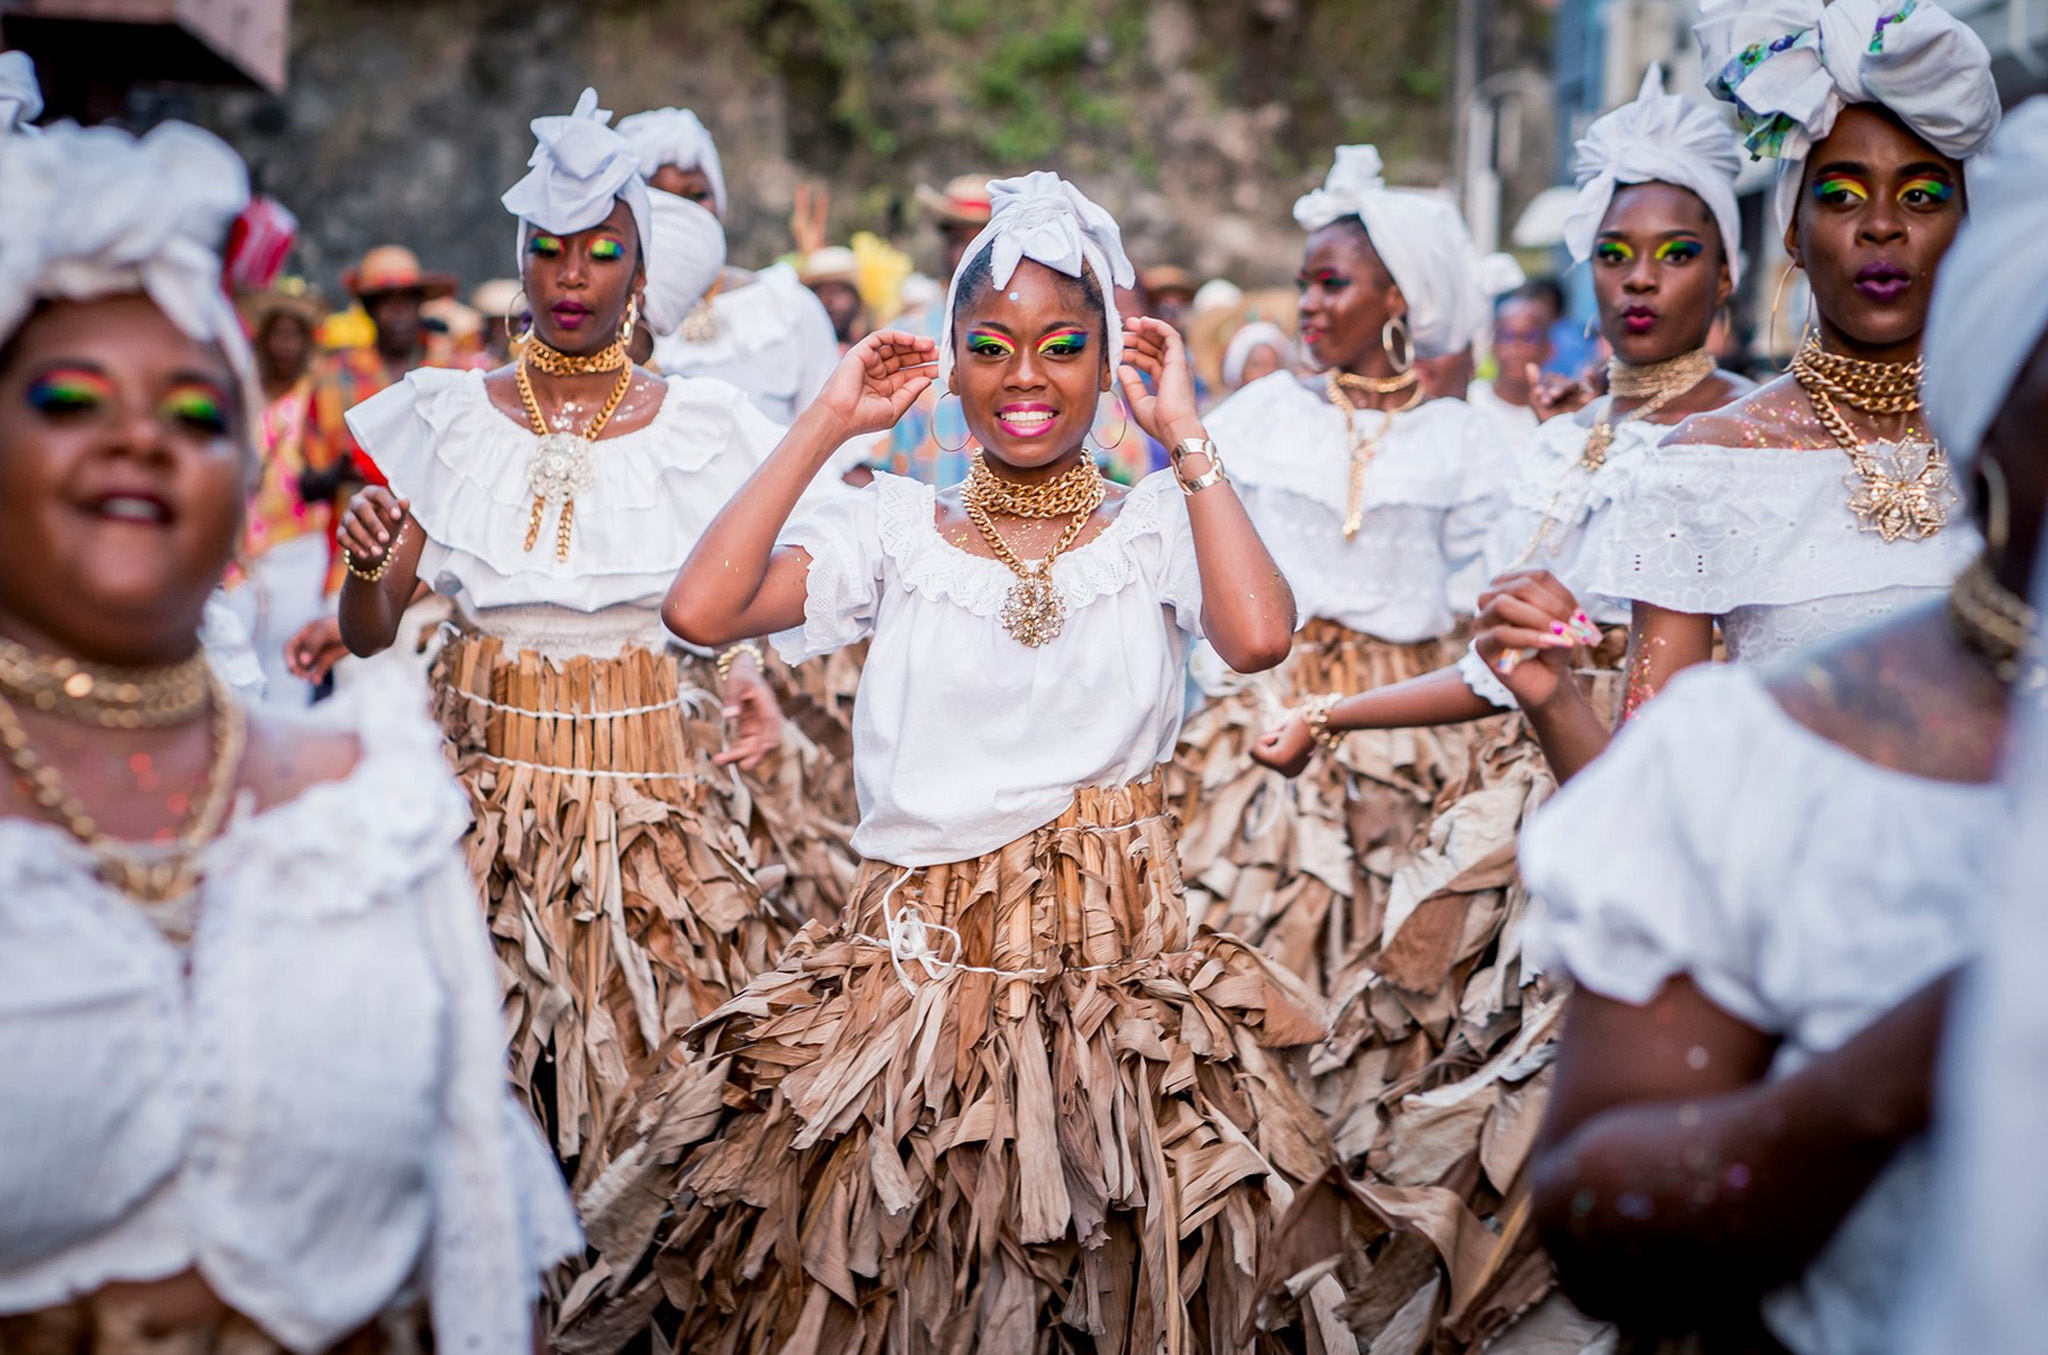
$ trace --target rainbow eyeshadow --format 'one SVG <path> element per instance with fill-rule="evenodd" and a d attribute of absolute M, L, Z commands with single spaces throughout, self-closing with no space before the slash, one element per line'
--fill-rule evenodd
<path fill-rule="evenodd" d="M 113 390 L 111 382 L 99 373 L 84 368 L 59 368 L 39 376 L 28 388 L 27 399 L 31 408 L 42 414 L 64 414 L 92 411 L 112 402 Z"/>
<path fill-rule="evenodd" d="M 1090 336 L 1087 330 L 1076 327 L 1068 327 L 1049 334 L 1038 344 L 1038 351 L 1041 355 L 1060 356 L 1076 354 L 1085 350 Z"/>
<path fill-rule="evenodd" d="M 1955 186 L 1951 183 L 1941 180 L 1925 177 L 1913 179 L 1901 187 L 1898 197 L 1900 201 L 1905 201 L 1915 192 L 1923 194 L 1934 204 L 1943 204 L 1952 199 L 1955 193 Z"/>
<path fill-rule="evenodd" d="M 1625 263 L 1633 260 L 1636 256 L 1636 251 L 1626 243 L 1614 240 L 1603 240 L 1598 243 L 1595 250 L 1596 257 L 1604 262 Z"/>
<path fill-rule="evenodd" d="M 969 332 L 966 347 L 970 353 L 1007 358 L 1016 352 L 1015 345 L 1007 338 L 988 330 L 974 329 Z"/>
<path fill-rule="evenodd" d="M 559 237 L 545 233 L 536 233 L 529 239 L 528 252 L 535 255 L 546 257 L 552 257 L 560 254 L 563 250 L 562 242 Z"/>
<path fill-rule="evenodd" d="M 228 425 L 225 397 L 217 388 L 205 383 L 187 382 L 175 386 L 166 396 L 162 406 L 163 413 L 169 419 L 214 433 L 226 432 Z"/>
<path fill-rule="evenodd" d="M 1815 182 L 1811 191 L 1817 200 L 1827 202 L 1839 194 L 1857 202 L 1869 201 L 1869 193 L 1862 183 L 1855 179 L 1837 175 L 1825 177 Z"/>
<path fill-rule="evenodd" d="M 620 241 L 610 238 L 600 238 L 592 243 L 590 250 L 590 257 L 595 260 L 608 262 L 617 260 L 623 257 L 623 246 Z"/>
<path fill-rule="evenodd" d="M 1312 275 L 1304 274 L 1297 275 L 1295 282 L 1299 290 L 1305 290 L 1311 286 L 1320 286 L 1328 290 L 1341 288 L 1348 284 L 1349 280 L 1346 276 L 1331 270 L 1322 270 Z"/>
<path fill-rule="evenodd" d="M 1676 239 L 1665 242 L 1658 247 L 1654 256 L 1657 260 L 1667 262 L 1688 262 L 1703 253 L 1703 245 L 1697 240 Z"/>

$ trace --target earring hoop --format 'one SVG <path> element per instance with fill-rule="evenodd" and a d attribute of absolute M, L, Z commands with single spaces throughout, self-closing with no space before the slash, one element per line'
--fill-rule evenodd
<path fill-rule="evenodd" d="M 1988 555 L 2001 556 L 2008 542 L 2010 526 L 2010 508 L 2007 482 L 2002 469 L 1994 459 L 1980 457 L 1977 470 L 1984 487 L 1983 499 L 1986 511 L 1985 541 Z"/>
<path fill-rule="evenodd" d="M 503 317 L 506 329 L 508 349 L 515 351 L 530 338 L 533 328 L 533 320 L 525 292 L 522 287 L 508 305 Z M 524 331 L 517 330 L 514 313 L 524 314 L 528 323 Z"/>
<path fill-rule="evenodd" d="M 948 391 L 942 394 L 934 406 L 932 418 L 932 439 L 935 446 L 944 453 L 956 454 L 964 450 L 972 442 L 971 433 L 957 446 L 948 446 L 941 441 L 939 435 L 940 417 L 944 399 L 950 397 L 960 400 L 956 393 Z M 964 427 L 964 402 L 962 402 L 962 419 Z"/>
<path fill-rule="evenodd" d="M 619 339 L 621 347 L 630 346 L 639 318 L 639 296 L 635 294 L 630 297 Z"/>
<path fill-rule="evenodd" d="M 1117 437 L 1102 444 L 1099 449 L 1106 453 L 1109 448 L 1120 446 L 1128 434 L 1130 418 L 1127 404 L 1119 392 L 1115 397 L 1120 416 L 1119 428 Z"/>
<path fill-rule="evenodd" d="M 1779 319 L 1784 291 L 1791 275 L 1798 265 L 1789 265 L 1781 270 L 1773 294 L 1766 337 L 1767 342 L 1775 343 L 1779 335 Z"/>
<path fill-rule="evenodd" d="M 1411 331 L 1404 317 L 1394 315 L 1383 324 L 1382 345 L 1391 366 L 1396 375 L 1404 375 L 1413 368 L 1416 355 Z M 1396 343 L 1397 337 L 1400 346 L 1397 354 Z"/>

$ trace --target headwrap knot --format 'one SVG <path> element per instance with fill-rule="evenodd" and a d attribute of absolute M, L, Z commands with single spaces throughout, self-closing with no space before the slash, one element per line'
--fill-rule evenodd
<path fill-rule="evenodd" d="M 538 117 L 529 122 L 537 144 L 528 161 L 530 172 L 503 195 L 501 201 L 508 211 L 538 229 L 553 234 L 568 234 L 596 227 L 609 216 L 616 201 L 625 201 L 634 220 L 643 263 L 653 255 L 653 232 L 646 187 L 640 175 L 638 157 L 630 143 L 609 125 L 612 112 L 598 107 L 595 88 L 586 88 L 571 114 Z"/>

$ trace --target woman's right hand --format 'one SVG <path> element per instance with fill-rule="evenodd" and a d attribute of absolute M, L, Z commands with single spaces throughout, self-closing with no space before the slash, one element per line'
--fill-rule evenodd
<path fill-rule="evenodd" d="M 1548 701 L 1568 674 L 1570 652 L 1579 645 L 1598 643 L 1599 633 L 1569 590 L 1547 570 L 1511 572 L 1498 577 L 1481 596 L 1474 643 L 1476 651 L 1525 709 Z"/>
<path fill-rule="evenodd" d="M 338 619 L 330 614 L 307 623 L 286 643 L 286 664 L 292 675 L 304 681 L 316 684 L 324 680 L 337 661 L 349 654 L 341 636 Z"/>
<path fill-rule="evenodd" d="M 397 499 L 387 487 L 372 485 L 358 491 L 351 500 L 338 530 L 340 543 L 360 568 L 374 569 L 393 549 L 409 509 L 409 501 Z"/>
<path fill-rule="evenodd" d="M 932 382 L 937 344 L 932 339 L 897 330 L 882 330 L 865 337 L 845 354 L 809 408 L 835 421 L 838 440 L 891 429 Z"/>
<path fill-rule="evenodd" d="M 1542 374 L 1535 364 L 1531 364 L 1530 406 L 1541 422 L 1579 410 L 1597 398 L 1599 393 L 1587 382 L 1560 374 Z"/>
<path fill-rule="evenodd" d="M 1296 713 L 1258 739 L 1250 749 L 1252 761 L 1277 771 L 1289 779 L 1298 776 L 1304 771 L 1314 752 L 1316 744 L 1313 731 L 1302 714 Z"/>

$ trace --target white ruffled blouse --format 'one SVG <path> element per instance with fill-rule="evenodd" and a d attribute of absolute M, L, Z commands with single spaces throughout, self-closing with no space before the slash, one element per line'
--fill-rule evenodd
<path fill-rule="evenodd" d="M 1201 626 L 1201 585 L 1184 498 L 1170 471 L 1140 481 L 1102 534 L 1056 559 L 1051 575 L 1068 612 L 1059 636 L 1033 650 L 1004 631 L 997 616 L 1017 578 L 1004 564 L 962 551 L 937 531 L 934 487 L 889 474 L 789 525 L 779 539 L 810 554 L 805 624 L 773 638 L 791 664 L 872 637 L 853 712 L 854 775 L 862 815 L 851 844 L 864 857 L 910 867 L 962 860 L 993 850 L 1058 817 L 1082 786 L 1113 787 L 1144 779 L 1172 755 L 1179 728 L 1184 664 Z"/>
<path fill-rule="evenodd" d="M 749 285 L 719 292 L 710 305 L 718 326 L 718 336 L 704 343 L 684 339 L 679 333 L 657 336 L 653 359 L 665 374 L 717 379 L 743 390 L 757 409 L 771 420 L 787 427 L 823 386 L 842 356 L 828 313 L 788 264 L 777 264 L 757 272 Z"/>
<path fill-rule="evenodd" d="M 1821 737 L 1786 714 L 1750 666 L 1720 666 L 1683 672 L 1616 740 L 1611 749 L 1538 811 L 1521 842 L 1521 870 L 1537 902 L 1527 942 L 1539 960 L 1561 964 L 1587 989 L 1624 1003 L 1646 1004 L 1669 978 L 1684 974 L 1727 1013 L 1782 1042 L 1769 1076 L 1780 1079 L 1839 1045 L 1920 987 L 1965 960 L 1974 946 L 1976 914 L 2018 825 L 2002 787 L 1933 781 L 1878 766 Z M 1798 1282 L 1768 1297 L 1764 1316 L 1778 1337 L 1800 1355 L 1865 1355 L 1886 1350 L 1902 1278 L 1913 1271 L 1931 1206 L 1927 1145 L 1919 1141 L 1902 1148 Z"/>
<path fill-rule="evenodd" d="M 196 930 L 188 948 L 176 948 L 128 901 L 95 881 L 91 859 L 66 833 L 36 820 L 0 819 L 0 1270 L 0 1314 L 57 1306 L 117 1280 L 147 1281 L 196 1269 L 223 1299 L 293 1351 L 321 1350 L 414 1292 L 430 1300 L 438 1349 L 485 1352 L 527 1351 L 539 1273 L 581 1243 L 564 1184 L 535 1127 L 509 1095 L 493 958 L 458 842 L 469 820 L 416 691 L 369 679 L 322 714 L 359 738 L 362 758 L 350 775 L 258 813 L 241 808 L 207 852 Z"/>
<path fill-rule="evenodd" d="M 597 441 L 594 484 L 576 494 L 569 559 L 558 560 L 553 546 L 556 509 L 550 508 L 534 550 L 524 549 L 533 501 L 527 468 L 538 437 L 492 404 L 480 371 L 417 370 L 347 413 L 349 426 L 427 536 L 417 573 L 435 591 L 450 594 L 479 627 L 541 652 L 604 654 L 626 644 L 660 645 L 666 636 L 657 613 L 668 587 L 709 522 L 768 455 L 784 432 L 722 381 L 669 377 L 660 407 L 648 425 Z M 804 500 L 807 506 L 845 488 L 823 476 Z"/>
<path fill-rule="evenodd" d="M 1459 399 L 1435 400 L 1395 417 L 1383 444 L 1366 473 L 1361 530 L 1348 542 L 1341 531 L 1347 508 L 1350 456 L 1342 413 L 1292 373 L 1277 372 L 1246 386 L 1204 417 L 1261 537 L 1293 589 L 1302 623 L 1319 616 L 1383 640 L 1408 644 L 1451 632 L 1457 622 L 1448 589 L 1456 570 L 1478 556 L 1514 474 L 1511 449 L 1493 422 Z M 1376 430 L 1382 415 L 1359 410 L 1354 417 Z"/>
<path fill-rule="evenodd" d="M 1672 443 L 1636 460 L 1615 487 L 1613 509 L 1601 515 L 1582 551 L 1585 585 L 1594 592 L 1719 618 L 1730 659 L 1757 662 L 1896 613 L 1945 590 L 1981 547 L 1981 539 L 1957 505 L 1947 527 L 1929 539 L 1886 542 L 1875 532 L 1864 532 L 1849 507 L 1851 467 L 1839 449 L 1742 448 Z"/>

